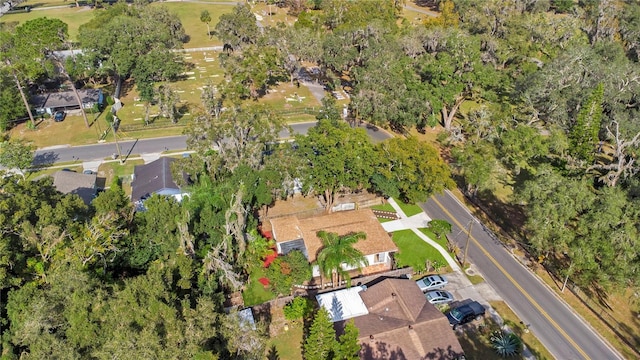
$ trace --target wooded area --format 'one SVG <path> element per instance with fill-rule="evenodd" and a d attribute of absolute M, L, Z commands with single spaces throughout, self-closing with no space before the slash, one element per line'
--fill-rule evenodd
<path fill-rule="evenodd" d="M 188 173 L 188 196 L 181 203 L 156 195 L 145 201 L 146 211 L 137 213 L 117 182 L 86 206 L 78 196 L 58 194 L 50 180 L 8 175 L 0 178 L 0 292 L 3 359 L 24 358 L 145 358 L 264 359 L 266 336 L 262 328 L 250 329 L 238 325 L 239 317 L 223 310 L 226 296 L 244 287 L 252 266 L 259 266 L 272 245 L 258 234 L 258 214 L 279 199 L 291 196 L 297 178 L 307 196 L 319 196 L 329 212 L 338 194 L 366 190 L 416 203 L 457 184 L 474 200 L 496 199 L 498 191 L 508 194 L 498 200 L 525 217 L 524 223 L 510 224 L 533 256 L 562 276 L 606 300 L 607 293 L 629 288 L 637 290 L 640 283 L 640 182 L 637 177 L 640 136 L 640 5 L 635 1 L 448 0 L 439 2 L 440 16 L 415 26 L 399 16 L 403 1 L 284 1 L 298 21 L 292 26 L 258 28 L 254 15 L 245 4 L 222 16 L 211 31 L 229 46 L 219 55 L 227 82 L 203 92 L 201 109 L 187 130 L 192 157 L 177 160 L 174 173 Z M 179 20 L 165 10 L 138 3 L 95 10 L 95 19 L 80 28 L 80 44 L 68 44 L 64 22 L 44 18 L 0 29 L 0 124 L 4 130 L 14 118 L 25 113 L 29 88 L 56 74 L 49 53 L 71 47 L 83 49 L 82 55 L 65 61 L 67 75 L 81 85 L 132 80 L 146 103 L 165 100 L 168 117 L 175 106 L 169 83 L 184 69 L 171 50 L 180 47 L 185 35 Z M 401 135 L 440 128 L 438 148 L 408 135 L 373 145 L 363 131 L 342 120 L 333 98 L 324 98 L 318 125 L 293 143 L 277 144 L 277 135 L 287 124 L 269 107 L 256 102 L 274 84 L 294 81 L 303 62 L 319 65 L 319 77 L 329 90 L 347 87 L 350 94 L 349 117 L 389 128 Z M 12 139 L 1 148 L 0 164 L 23 169 L 24 145 Z"/>

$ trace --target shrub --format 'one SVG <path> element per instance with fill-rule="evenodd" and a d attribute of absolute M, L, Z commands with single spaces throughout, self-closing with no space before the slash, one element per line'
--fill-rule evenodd
<path fill-rule="evenodd" d="M 498 355 L 502 357 L 514 356 L 520 353 L 522 348 L 522 343 L 519 337 L 512 333 L 499 330 L 495 332 L 491 335 L 490 339 L 492 346 Z"/>
<path fill-rule="evenodd" d="M 271 283 L 271 288 L 274 293 L 279 294 L 289 294 L 293 285 L 296 284 L 301 284 L 311 278 L 311 268 L 305 256 L 300 251 L 294 250 L 283 256 L 280 256 L 273 261 L 267 270 L 267 276 Z"/>
<path fill-rule="evenodd" d="M 304 297 L 296 297 L 290 302 L 286 304 L 283 310 L 286 319 L 292 321 L 303 319 L 307 317 L 311 314 L 313 310 L 313 306 L 312 302 L 308 299 Z"/>
<path fill-rule="evenodd" d="M 428 227 L 438 238 L 442 238 L 442 236 L 447 234 L 451 232 L 452 230 L 452 226 L 448 221 L 444 220 L 435 219 L 430 221 Z"/>

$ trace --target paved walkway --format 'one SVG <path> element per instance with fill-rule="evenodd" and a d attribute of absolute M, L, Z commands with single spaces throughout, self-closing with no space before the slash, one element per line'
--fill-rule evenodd
<path fill-rule="evenodd" d="M 445 249 L 418 229 L 427 227 L 431 219 L 424 212 L 408 217 L 393 198 L 389 198 L 388 201 L 390 205 L 394 208 L 396 212 L 400 217 L 400 219 L 388 222 L 382 223 L 383 228 L 388 232 L 391 232 L 406 229 L 410 229 L 419 237 L 437 250 L 444 258 L 452 269 L 457 272 L 461 272 L 462 270 L 458 264 Z"/>

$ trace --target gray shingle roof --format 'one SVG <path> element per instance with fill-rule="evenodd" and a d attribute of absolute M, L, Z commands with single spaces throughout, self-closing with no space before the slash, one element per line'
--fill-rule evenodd
<path fill-rule="evenodd" d="M 171 158 L 163 157 L 150 163 L 134 167 L 134 179 L 131 184 L 132 188 L 132 201 L 135 202 L 147 197 L 162 190 L 172 189 L 178 191 L 180 189 L 173 179 L 170 167 L 171 163 L 177 159 Z"/>
<path fill-rule="evenodd" d="M 71 91 L 67 91 L 63 92 L 59 92 L 37 95 L 32 98 L 32 101 L 36 108 L 54 108 L 78 106 L 75 94 Z M 89 104 L 98 103 L 101 91 L 100 89 L 83 89 L 77 91 L 84 105 L 85 104 Z"/>
<path fill-rule="evenodd" d="M 83 174 L 70 171 L 59 171 L 53 174 L 54 181 L 54 185 L 58 191 L 67 194 L 76 194 L 80 196 L 87 205 L 90 204 L 96 193 L 95 185 L 96 181 L 96 174 Z"/>

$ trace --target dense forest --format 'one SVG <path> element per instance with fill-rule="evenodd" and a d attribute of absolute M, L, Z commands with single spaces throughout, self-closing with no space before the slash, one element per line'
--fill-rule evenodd
<path fill-rule="evenodd" d="M 227 81 L 215 91 L 203 91 L 201 111 L 187 129 L 189 146 L 196 154 L 176 162 L 175 172 L 189 174 L 184 185 L 191 194 L 181 203 L 156 195 L 145 202 L 146 211 L 136 212 L 117 180 L 87 207 L 77 196 L 57 193 L 50 179 L 35 180 L 6 174 L 0 181 L 0 292 L 3 359 L 88 358 L 144 359 L 149 358 L 264 358 L 265 332 L 240 326 L 238 316 L 224 311 L 226 296 L 243 288 L 250 270 L 272 246 L 257 233 L 258 215 L 278 199 L 289 197 L 298 178 L 306 195 L 319 197 L 329 212 L 338 194 L 366 190 L 416 203 L 457 183 L 469 198 L 481 202 L 507 189 L 504 206 L 524 216 L 523 222 L 511 225 L 535 258 L 585 289 L 605 297 L 611 291 L 638 287 L 640 279 L 639 237 L 640 189 L 638 170 L 640 67 L 640 6 L 636 1 L 590 0 L 571 1 L 461 0 L 434 2 L 440 14 L 416 26 L 399 16 L 403 1 L 284 1 L 297 19 L 295 26 L 259 27 L 246 4 L 221 17 L 213 32 L 233 50 L 219 54 Z M 145 102 L 172 98 L 170 83 L 183 69 L 171 49 L 180 47 L 185 35 L 180 22 L 171 13 L 139 3 L 96 10 L 96 19 L 80 28 L 82 55 L 65 65 L 68 77 L 87 84 L 132 79 Z M 303 62 L 317 64 L 327 88 L 350 86 L 349 117 L 393 129 L 399 136 L 388 142 L 372 145 L 365 133 L 343 121 L 332 97 L 324 99 L 317 126 L 291 144 L 276 145 L 277 134 L 288 126 L 273 110 L 256 101 L 279 82 L 294 81 Z M 50 52 L 70 47 L 66 23 L 46 18 L 0 29 L 0 114 L 3 126 L 26 110 L 19 90 L 52 72 Z M 415 129 L 422 132 L 439 130 L 438 149 L 409 135 Z M 111 36 L 113 29 L 126 29 L 127 40 Z M 291 285 L 277 288 L 285 295 Z"/>

